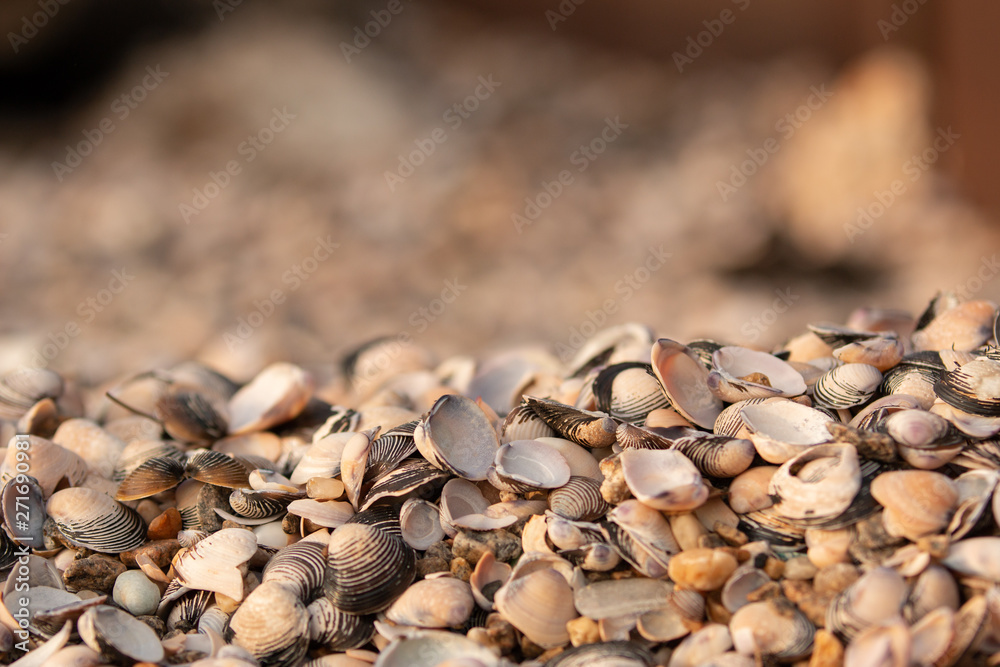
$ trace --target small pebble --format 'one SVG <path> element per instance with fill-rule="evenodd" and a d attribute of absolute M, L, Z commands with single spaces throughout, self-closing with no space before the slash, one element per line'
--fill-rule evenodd
<path fill-rule="evenodd" d="M 577 646 L 595 643 L 600 641 L 600 635 L 598 623 L 584 615 L 572 620 L 567 623 L 567 630 L 570 637 L 570 641 L 573 646 Z"/>
<path fill-rule="evenodd" d="M 150 540 L 175 539 L 182 526 L 182 519 L 179 512 L 176 508 L 171 507 L 153 518 L 149 525 L 147 535 Z"/>
<path fill-rule="evenodd" d="M 113 598 L 116 603 L 134 616 L 148 615 L 155 612 L 162 596 L 159 587 L 147 578 L 141 570 L 130 570 L 118 576 L 114 585 Z"/>
<path fill-rule="evenodd" d="M 452 548 L 454 555 L 464 558 L 473 566 L 477 563 L 482 555 L 488 551 L 493 553 L 497 561 L 507 562 L 519 557 L 522 552 L 520 538 L 503 529 L 497 529 L 489 531 L 461 531 L 456 535 Z"/>
<path fill-rule="evenodd" d="M 850 564 L 838 563 L 820 569 L 814 577 L 813 587 L 819 595 L 837 595 L 857 580 L 860 576 L 857 568 Z"/>
<path fill-rule="evenodd" d="M 785 579 L 798 580 L 808 580 L 813 578 L 819 569 L 805 556 L 799 556 L 790 559 L 785 562 L 784 575 Z"/>
<path fill-rule="evenodd" d="M 694 589 L 700 591 L 708 591 L 720 588 L 738 566 L 737 559 L 729 553 L 722 550 L 704 549 L 698 548 L 682 552 L 672 557 L 668 567 L 669 577 L 680 587 Z"/>
<path fill-rule="evenodd" d="M 69 589 L 78 590 L 86 589 L 103 593 L 110 592 L 118 576 L 126 571 L 126 566 L 118 560 L 102 554 L 95 554 L 89 557 L 76 560 L 70 563 L 63 573 L 63 579 Z"/>

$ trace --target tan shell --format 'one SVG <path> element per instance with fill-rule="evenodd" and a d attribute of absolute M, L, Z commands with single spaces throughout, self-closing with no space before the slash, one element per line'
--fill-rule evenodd
<path fill-rule="evenodd" d="M 565 623 L 577 617 L 578 613 L 573 603 L 573 591 L 562 574 L 549 567 L 542 567 L 510 580 L 497 591 L 494 602 L 502 617 L 523 633 L 532 641 L 544 648 L 551 648 L 565 644 L 570 640 Z"/>
<path fill-rule="evenodd" d="M 752 656 L 761 654 L 782 660 L 793 660 L 807 655 L 812 648 L 813 638 L 815 628 L 796 606 L 785 598 L 780 597 L 761 602 L 754 602 L 741 607 L 733 615 L 729 623 L 729 628 L 735 649 L 743 655 Z"/>
<path fill-rule="evenodd" d="M 574 595 L 575 605 L 580 614 L 594 620 L 615 618 L 668 608 L 670 595 L 673 588 L 669 583 L 655 579 L 641 578 L 599 581 L 587 585 L 577 590 Z"/>
<path fill-rule="evenodd" d="M 83 419 L 69 419 L 60 424 L 52 439 L 53 442 L 77 454 L 86 461 L 91 472 L 107 479 L 111 479 L 117 462 L 125 446 L 125 442 L 109 433 L 93 422 Z"/>
<path fill-rule="evenodd" d="M 769 494 L 770 482 L 779 466 L 754 466 L 734 478 L 729 487 L 729 495 L 728 500 L 730 508 L 738 514 L 744 514 L 755 511 L 765 509 L 773 505 L 773 500 Z"/>
<path fill-rule="evenodd" d="M 6 482 L 18 474 L 18 462 L 24 467 L 24 462 L 18 460 L 18 451 L 28 451 L 30 474 L 36 478 L 46 497 L 50 496 L 64 479 L 72 486 L 76 486 L 86 478 L 88 471 L 87 463 L 79 455 L 60 446 L 47 439 L 32 435 L 27 436 L 28 449 L 18 448 L 16 438 L 11 438 L 8 443 L 2 465 L 0 465 L 0 480 Z"/>
<path fill-rule="evenodd" d="M 940 531 L 947 525 L 958 502 L 958 491 L 951 479 L 940 473 L 920 470 L 884 472 L 874 479 L 871 485 L 871 494 L 884 507 L 883 522 L 890 535 L 901 536 L 914 541 L 920 537 Z"/>
<path fill-rule="evenodd" d="M 90 648 L 100 653 L 106 658 L 117 662 L 123 659 L 153 663 L 161 661 L 164 656 L 164 651 L 155 632 L 147 625 L 120 609 L 106 605 L 89 608 L 78 620 L 78 629 L 81 637 Z"/>
<path fill-rule="evenodd" d="M 278 582 L 269 582 L 261 584 L 251 592 L 231 617 L 229 627 L 232 643 L 245 649 L 263 664 L 275 664 L 290 665 L 297 664 L 305 654 L 309 643 L 309 614 L 296 594 Z"/>
<path fill-rule="evenodd" d="M 427 628 L 461 627 L 469 617 L 475 605 L 470 585 L 462 580 L 446 576 L 418 581 L 409 587 L 385 612 L 387 619 L 397 624 Z"/>
<path fill-rule="evenodd" d="M 497 589 L 505 583 L 510 577 L 512 570 L 511 566 L 505 563 L 496 561 L 492 552 L 486 551 L 479 559 L 469 581 L 474 599 L 481 609 L 489 611 L 494 608 L 493 599 Z"/>
<path fill-rule="evenodd" d="M 990 340 L 997 309 L 996 304 L 985 300 L 976 300 L 963 303 L 938 314 L 927 326 L 912 334 L 912 340 L 916 350 L 945 350 L 952 349 L 960 351 L 972 350 Z"/>
<path fill-rule="evenodd" d="M 177 556 L 174 565 L 179 583 L 192 589 L 213 591 L 238 601 L 242 600 L 244 595 L 244 586 L 243 579 L 246 572 L 246 564 L 257 551 L 257 541 L 253 532 L 239 528 L 227 528 L 210 535 Z"/>
<path fill-rule="evenodd" d="M 630 449 L 622 452 L 620 458 L 625 481 L 634 496 L 648 506 L 660 510 L 674 512 L 688 511 L 704 503 L 708 496 L 708 489 L 704 484 L 700 473 L 690 460 L 678 451 L 672 450 L 650 450 Z"/>
<path fill-rule="evenodd" d="M 651 361 L 653 369 L 674 409 L 692 423 L 706 429 L 711 429 L 723 407 L 723 402 L 709 390 L 708 383 L 709 371 L 701 362 L 696 353 L 689 348 L 675 341 L 661 338 L 653 344 L 651 352 Z"/>
<path fill-rule="evenodd" d="M 309 374 L 297 366 L 287 363 L 276 363 L 264 369 L 250 382 L 235 393 L 229 401 L 228 412 L 230 416 L 229 433 L 235 435 L 257 431 L 263 431 L 294 418 L 302 411 L 312 395 L 315 383 Z"/>
<path fill-rule="evenodd" d="M 784 518 L 805 520 L 821 517 L 835 517 L 847 510 L 861 488 L 862 478 L 856 447 L 850 445 L 818 445 L 810 448 L 782 464 L 772 477 L 769 486 L 769 494 L 777 498 L 773 510 Z"/>

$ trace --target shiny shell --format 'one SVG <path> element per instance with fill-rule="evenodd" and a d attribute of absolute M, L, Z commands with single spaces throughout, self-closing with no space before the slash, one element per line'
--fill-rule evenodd
<path fill-rule="evenodd" d="M 303 540 L 280 549 L 268 562 L 262 572 L 260 583 L 277 582 L 291 589 L 304 601 L 309 601 L 322 586 L 326 569 L 326 545 L 320 542 L 307 541 Z"/>
<path fill-rule="evenodd" d="M 427 501 L 417 498 L 410 498 L 402 505 L 400 513 L 400 521 L 403 540 L 413 549 L 422 551 L 445 538 L 445 533 L 440 520 L 440 511 L 438 507 Z"/>
<path fill-rule="evenodd" d="M 572 476 L 566 484 L 550 492 L 548 498 L 548 507 L 557 514 L 571 520 L 592 521 L 602 516 L 609 510 L 609 506 L 600 493 L 600 483 L 589 477 Z"/>
<path fill-rule="evenodd" d="M 461 627 L 469 617 L 475 605 L 470 585 L 462 580 L 449 577 L 438 577 L 419 581 L 410 586 L 385 612 L 386 618 L 397 624 L 429 628 Z"/>
<path fill-rule="evenodd" d="M 529 488 L 546 488 L 551 489 L 560 487 L 567 483 L 571 476 L 571 471 L 564 457 L 555 449 L 535 440 L 519 440 L 501 446 L 496 452 L 494 463 L 497 476 L 503 481 L 516 483 Z"/>
<path fill-rule="evenodd" d="M 307 606 L 309 617 L 309 634 L 311 641 L 333 651 L 343 651 L 360 648 L 369 642 L 376 633 L 372 616 L 348 614 L 336 608 L 328 598 L 320 597 Z"/>
<path fill-rule="evenodd" d="M 652 367 L 673 407 L 683 416 L 694 424 L 703 428 L 711 428 L 723 407 L 722 401 L 711 392 L 708 386 L 709 371 L 702 363 L 695 352 L 680 343 L 667 339 L 659 339 L 653 344 L 651 354 Z"/>
<path fill-rule="evenodd" d="M 147 625 L 122 610 L 106 605 L 89 608 L 79 619 L 77 625 L 80 636 L 89 647 L 107 659 L 117 662 L 124 660 L 154 663 L 161 661 L 164 657 L 164 651 L 155 632 Z"/>
<path fill-rule="evenodd" d="M 500 430 L 500 439 L 502 445 L 515 440 L 530 439 L 555 436 L 556 432 L 541 419 L 529 405 L 522 403 L 513 408 L 506 416 Z"/>
<path fill-rule="evenodd" d="M 415 553 L 402 539 L 371 525 L 356 523 L 348 523 L 336 529 L 331 536 L 328 551 L 328 578 L 323 591 L 339 609 L 348 613 L 367 614 L 384 610 L 407 589 L 414 579 L 416 571 Z"/>
<path fill-rule="evenodd" d="M 140 547 L 146 540 L 146 524 L 136 511 L 118 502 L 109 496 L 89 488 L 73 487 L 56 492 L 50 497 L 46 506 L 46 512 L 53 520 L 61 533 L 73 544 L 103 553 L 118 553 Z"/>
<path fill-rule="evenodd" d="M 291 667 L 299 663 L 307 651 L 309 642 L 309 614 L 296 594 L 277 582 L 270 582 L 261 584 L 249 594 L 230 619 L 229 630 L 230 641 L 246 650 L 263 665 L 279 667 Z"/>
<path fill-rule="evenodd" d="M 621 455 L 621 463 L 625 481 L 634 496 L 648 506 L 660 510 L 677 512 L 690 510 L 704 503 L 708 496 L 708 489 L 704 484 L 700 473 L 690 460 L 678 451 L 672 450 L 624 450 Z"/>
<path fill-rule="evenodd" d="M 814 397 L 818 405 L 836 409 L 852 407 L 865 402 L 875 393 L 882 381 L 882 373 L 876 368 L 868 364 L 858 363 L 848 363 L 829 370 L 817 380 L 814 390 Z"/>
<path fill-rule="evenodd" d="M 438 399 L 430 410 L 421 420 L 414 433 L 415 443 L 421 454 L 434 465 L 466 479 L 477 480 L 485 479 L 488 471 L 493 462 L 500 445 L 496 432 L 482 409 L 471 400 L 457 395 L 447 394 Z"/>
<path fill-rule="evenodd" d="M 265 430 L 294 418 L 304 409 L 313 392 L 314 382 L 309 374 L 297 366 L 287 363 L 277 363 L 265 368 L 249 383 L 236 392 L 229 401 L 228 411 L 230 418 L 229 431 L 232 435 Z"/>
<path fill-rule="evenodd" d="M 563 575 L 551 568 L 539 568 L 509 581 L 496 592 L 495 604 L 502 617 L 523 633 L 532 641 L 544 648 L 551 648 L 565 644 L 570 640 L 565 623 L 577 617 L 578 613 L 573 603 L 573 591 Z"/>
<path fill-rule="evenodd" d="M 615 418 L 634 423 L 641 426 L 650 411 L 670 406 L 670 402 L 664 394 L 659 382 L 648 364 L 633 362 L 624 362 L 605 367 L 596 377 L 593 388 L 597 409 Z"/>
<path fill-rule="evenodd" d="M 755 457 L 756 451 L 752 441 L 746 439 L 715 435 L 696 431 L 688 435 L 675 439 L 672 447 L 686 456 L 703 474 L 711 477 L 732 478 L 748 469 Z"/>

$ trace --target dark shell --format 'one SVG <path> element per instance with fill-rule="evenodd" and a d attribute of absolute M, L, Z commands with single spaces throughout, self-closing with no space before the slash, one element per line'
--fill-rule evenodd
<path fill-rule="evenodd" d="M 581 410 L 552 400 L 525 396 L 525 402 L 544 421 L 562 437 L 589 448 L 598 448 L 610 446 L 616 441 L 617 421 L 605 414 Z"/>
<path fill-rule="evenodd" d="M 369 642 L 375 634 L 374 616 L 350 614 L 340 610 L 326 597 L 320 597 L 309 605 L 307 609 L 309 613 L 309 635 L 312 642 L 332 651 L 344 651 L 360 648 Z"/>
<path fill-rule="evenodd" d="M 347 523 L 334 530 L 329 545 L 327 575 L 324 585 L 324 595 L 341 611 L 354 614 L 370 614 L 385 610 L 413 583 L 416 573 L 416 553 L 402 540 L 375 526 L 358 523 Z"/>

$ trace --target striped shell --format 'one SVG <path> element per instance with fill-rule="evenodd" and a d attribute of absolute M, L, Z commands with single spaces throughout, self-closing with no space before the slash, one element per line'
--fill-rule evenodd
<path fill-rule="evenodd" d="M 653 410 L 668 407 L 670 404 L 649 364 L 633 362 L 624 362 L 609 366 L 600 371 L 595 380 L 593 386 L 597 409 L 607 413 L 612 417 L 639 425 L 643 424 L 647 415 Z"/>
<path fill-rule="evenodd" d="M 243 599 L 244 591 L 243 577 L 246 571 L 246 564 L 257 551 L 257 540 L 253 532 L 239 528 L 227 528 L 218 531 L 199 541 L 195 545 L 178 555 L 174 563 L 174 567 L 179 583 L 190 588 L 218 592 L 238 601 Z"/>
<path fill-rule="evenodd" d="M 548 399 L 525 396 L 524 399 L 527 405 L 561 437 L 588 448 L 598 448 L 610 446 L 615 442 L 615 431 L 617 424 L 614 419 L 603 413 L 583 410 Z"/>
<path fill-rule="evenodd" d="M 601 484 L 590 477 L 572 476 L 566 484 L 550 492 L 548 499 L 548 506 L 555 513 L 567 519 L 574 520 L 592 521 L 604 515 L 609 510 L 609 505 L 602 496 L 600 490 Z"/>
<path fill-rule="evenodd" d="M 756 454 L 753 443 L 747 439 L 719 436 L 708 433 L 695 432 L 690 435 L 675 439 L 673 443 L 673 448 L 685 455 L 704 475 L 723 478 L 733 478 L 748 469 Z"/>
<path fill-rule="evenodd" d="M 500 440 L 502 445 L 515 440 L 532 439 L 543 437 L 551 437 L 555 435 L 555 431 L 538 416 L 533 408 L 522 402 L 511 410 L 505 418 L 500 431 Z"/>
<path fill-rule="evenodd" d="M 146 524 L 136 511 L 118 502 L 109 496 L 92 489 L 81 487 L 74 487 L 59 491 L 51 496 L 46 506 L 46 512 L 53 520 L 61 533 L 73 544 L 103 553 L 119 553 L 140 547 L 146 540 Z"/>
<path fill-rule="evenodd" d="M 359 523 L 348 523 L 336 529 L 330 537 L 328 556 L 328 576 L 323 590 L 336 607 L 348 613 L 367 614 L 384 610 L 407 589 L 414 579 L 416 571 L 416 561 L 414 552 L 403 540 L 373 526 Z"/>
<path fill-rule="evenodd" d="M 934 389 L 940 399 L 955 408 L 974 415 L 989 417 L 1000 417 L 1000 362 L 989 359 L 979 359 L 969 362 L 956 369 L 944 374 L 935 384 Z"/>
<path fill-rule="evenodd" d="M 302 601 L 310 601 L 322 587 L 326 570 L 326 545 L 321 542 L 302 540 L 281 549 L 271 558 L 261 574 L 261 583 L 274 581 L 282 584 L 294 591 Z"/>
<path fill-rule="evenodd" d="M 331 651 L 343 651 L 360 648 L 369 642 L 376 633 L 372 616 L 350 614 L 337 609 L 327 597 L 320 597 L 307 606 L 309 617 L 309 636 L 312 641 Z"/>
<path fill-rule="evenodd" d="M 814 388 L 814 397 L 818 405 L 836 409 L 849 408 L 863 403 L 873 396 L 882 381 L 882 374 L 876 367 L 867 364 L 849 363 L 829 370 L 818 379 Z"/>
<path fill-rule="evenodd" d="M 309 614 L 296 594 L 277 582 L 270 582 L 261 584 L 249 594 L 230 619 L 229 634 L 232 642 L 245 649 L 264 666 L 289 667 L 299 664 L 308 649 L 309 639 Z"/>

